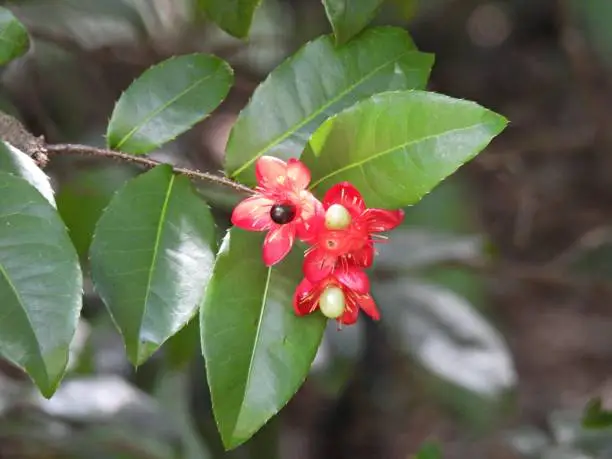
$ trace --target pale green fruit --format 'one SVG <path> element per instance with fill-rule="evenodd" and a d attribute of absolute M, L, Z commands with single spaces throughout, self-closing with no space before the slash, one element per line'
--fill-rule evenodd
<path fill-rule="evenodd" d="M 319 306 L 322 313 L 327 317 L 331 319 L 336 319 L 342 315 L 345 309 L 345 297 L 341 288 L 334 286 L 328 286 L 321 295 L 319 302 Z"/>
<path fill-rule="evenodd" d="M 352 218 L 350 214 L 347 209 L 343 206 L 339 204 L 332 204 L 327 210 L 325 214 L 325 227 L 330 230 L 342 230 L 347 228 L 351 223 Z"/>

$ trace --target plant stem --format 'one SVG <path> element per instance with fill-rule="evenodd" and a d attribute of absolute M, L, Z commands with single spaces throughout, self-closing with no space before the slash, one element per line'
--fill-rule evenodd
<path fill-rule="evenodd" d="M 164 163 L 141 156 L 137 156 L 100 148 L 83 145 L 73 144 L 50 144 L 45 146 L 45 151 L 48 156 L 60 156 L 77 155 L 98 158 L 106 158 L 133 164 L 150 169 Z M 175 172 L 196 180 L 204 181 L 231 188 L 241 193 L 252 194 L 253 190 L 226 177 L 199 171 L 177 167 L 173 167 Z"/>

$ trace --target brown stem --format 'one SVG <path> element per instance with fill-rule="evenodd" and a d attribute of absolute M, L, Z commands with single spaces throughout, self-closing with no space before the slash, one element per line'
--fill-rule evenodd
<path fill-rule="evenodd" d="M 99 158 L 107 158 L 133 164 L 150 169 L 164 163 L 144 157 L 132 155 L 100 148 L 83 145 L 73 144 L 53 144 L 45 146 L 46 152 L 49 156 L 78 155 Z M 241 193 L 253 194 L 253 190 L 228 178 L 210 173 L 197 171 L 178 167 L 173 167 L 175 172 L 186 176 L 192 179 L 210 182 L 219 185 L 229 187 Z"/>

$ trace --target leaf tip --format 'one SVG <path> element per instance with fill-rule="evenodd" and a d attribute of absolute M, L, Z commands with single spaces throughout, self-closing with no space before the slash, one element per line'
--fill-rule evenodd
<path fill-rule="evenodd" d="M 509 123 L 508 119 L 502 115 L 493 111 L 489 111 L 487 114 L 487 124 L 490 126 L 494 136 L 498 135 L 505 130 Z"/>
<path fill-rule="evenodd" d="M 44 379 L 37 377 L 32 378 L 42 396 L 46 399 L 50 399 L 55 393 L 64 375 L 63 371 L 58 374 L 58 376 L 52 379 L 46 376 Z"/>
<path fill-rule="evenodd" d="M 254 432 L 243 434 L 241 435 L 237 434 L 237 425 L 230 429 L 224 429 L 218 422 L 218 429 L 220 433 L 223 446 L 225 451 L 230 451 L 235 449 L 243 444 L 249 440 L 257 431 L 256 429 Z"/>
<path fill-rule="evenodd" d="M 226 452 L 228 452 L 236 448 L 241 445 L 244 441 L 237 441 L 232 437 L 230 436 L 229 438 L 222 435 L 222 439 L 223 447 Z"/>
<path fill-rule="evenodd" d="M 134 368 L 135 371 L 138 371 L 139 367 L 141 366 L 142 362 L 140 362 L 138 352 L 137 350 L 127 350 L 126 348 L 126 355 L 130 363 Z"/>
<path fill-rule="evenodd" d="M 42 396 L 46 399 L 50 399 L 55 394 L 57 387 L 58 386 L 46 386 L 44 387 L 38 386 L 40 392 Z"/>
<path fill-rule="evenodd" d="M 160 346 L 159 344 L 144 340 L 140 340 L 133 345 L 126 342 L 126 352 L 128 359 L 136 371 L 158 350 Z"/>

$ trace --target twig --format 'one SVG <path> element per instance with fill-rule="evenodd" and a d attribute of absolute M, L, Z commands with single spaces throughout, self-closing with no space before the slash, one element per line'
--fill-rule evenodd
<path fill-rule="evenodd" d="M 73 144 L 53 144 L 45 146 L 48 157 L 57 156 L 68 156 L 77 155 L 98 158 L 105 158 L 124 162 L 137 165 L 145 168 L 150 169 L 164 163 L 144 157 L 132 155 L 105 149 L 83 145 Z M 204 181 L 231 188 L 241 193 L 253 194 L 253 190 L 228 178 L 210 173 L 176 167 L 172 167 L 175 172 L 196 180 Z"/>
<path fill-rule="evenodd" d="M 132 155 L 106 149 L 77 144 L 45 144 L 43 137 L 34 136 L 15 118 L 0 111 L 0 138 L 29 154 L 41 168 L 45 167 L 51 156 L 68 156 L 77 155 L 98 158 L 105 158 L 137 165 L 149 169 L 153 168 L 164 163 L 146 157 Z M 228 187 L 240 193 L 252 194 L 253 190 L 226 177 L 205 172 L 172 166 L 175 172 L 196 180 L 204 181 L 222 186 Z"/>
<path fill-rule="evenodd" d="M 581 236 L 565 250 L 558 255 L 546 265 L 550 266 L 550 267 L 567 265 L 576 260 L 587 251 L 594 250 L 612 242 L 612 228 L 609 226 L 599 226 L 588 231 Z"/>

